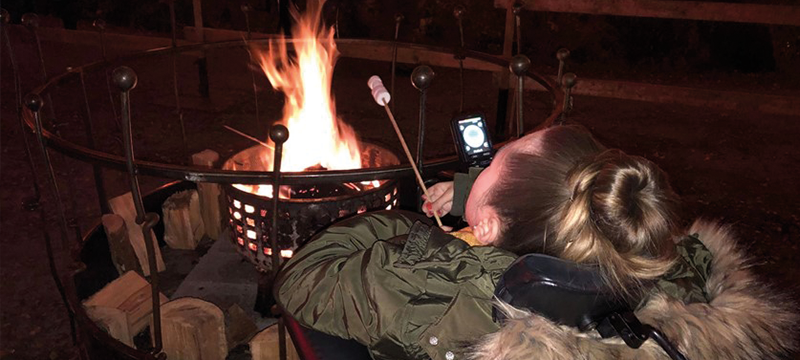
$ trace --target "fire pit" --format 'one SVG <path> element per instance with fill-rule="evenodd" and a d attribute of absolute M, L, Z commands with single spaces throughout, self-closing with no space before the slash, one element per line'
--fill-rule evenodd
<path fill-rule="evenodd" d="M 191 295 L 232 311 L 226 302 L 236 291 L 249 294 L 260 272 L 241 259 L 241 254 L 260 270 L 271 270 L 274 255 L 290 257 L 295 249 L 325 226 L 341 218 L 376 209 L 415 208 L 418 198 L 406 190 L 402 200 L 398 188 L 407 189 L 413 172 L 409 165 L 400 165 L 397 156 L 381 145 L 357 141 L 356 133 L 338 117 L 331 93 L 331 79 L 337 51 L 361 62 L 386 61 L 370 74 L 395 68 L 395 62 L 459 69 L 461 103 L 464 97 L 464 72 L 496 72 L 509 68 L 509 60 L 460 48 L 454 51 L 430 46 L 363 39 L 340 39 L 334 44 L 332 33 L 319 28 L 319 21 L 310 21 L 310 33 L 294 32 L 300 40 L 249 39 L 152 50 L 72 68 L 66 73 L 55 76 L 32 92 L 22 124 L 37 131 L 39 148 L 45 158 L 51 192 L 59 195 L 55 172 L 46 154 L 51 149 L 93 166 L 100 209 L 108 213 L 104 169 L 127 169 L 137 218 L 158 241 L 150 252 L 161 248 L 167 265 L 165 272 L 154 271 L 136 294 L 144 296 L 150 283 L 150 300 L 138 303 L 153 314 L 139 314 L 151 321 L 126 343 L 111 335 L 84 306 L 85 301 L 122 277 L 109 250 L 114 241 L 99 225 L 77 237 L 82 269 L 70 275 L 64 285 L 54 276 L 89 359 L 150 359 L 163 356 L 162 306 Z M 223 216 L 230 225 L 229 235 L 195 250 L 170 249 L 164 242 L 164 224 L 158 221 L 165 200 L 177 192 L 195 189 L 195 183 L 218 183 L 224 190 Z M 287 127 L 291 135 L 284 144 L 280 172 L 272 172 L 272 150 L 269 142 L 250 147 L 224 130 L 220 124 L 240 126 L 250 114 L 232 113 L 242 108 L 240 89 L 251 89 L 257 130 L 272 121 Z M 546 105 L 551 108 L 539 126 L 549 126 L 564 114 L 569 87 L 562 88 L 553 80 L 531 71 L 518 74 L 518 131 L 522 133 L 522 87 L 527 77 L 548 91 Z M 424 160 L 425 91 L 420 92 L 419 110 L 405 107 L 407 120 L 419 116 L 418 148 L 423 177 L 459 166 L 455 155 Z M 273 87 L 286 95 L 282 118 L 275 120 L 276 107 L 258 108 L 262 79 L 252 75 L 253 62 L 259 65 Z M 42 125 L 42 116 L 51 111 L 55 119 L 73 119 L 79 105 L 85 105 L 84 136 L 63 126 L 61 133 Z M 231 155 L 220 169 L 185 165 L 189 150 L 205 149 Z M 202 53 L 197 69 L 202 98 L 187 97 L 184 69 L 179 63 Z M 171 93 L 175 94 L 175 123 L 168 122 L 164 106 L 148 100 L 170 98 L 154 83 L 167 78 L 173 79 Z M 139 175 L 180 181 L 148 194 L 140 194 Z M 186 135 L 184 114 L 195 124 L 214 124 L 215 128 L 203 129 L 207 141 L 199 142 Z M 57 196 L 62 238 L 68 240 L 67 218 L 72 216 Z M 163 133 L 180 129 L 184 153 L 164 140 Z M 111 65 L 128 64 L 142 73 L 143 85 L 136 89 L 136 72 L 126 67 L 108 80 Z M 498 124 L 506 124 L 506 91 L 498 89 Z M 121 127 L 125 153 L 122 157 L 116 143 L 95 143 L 116 136 L 116 127 Z M 163 75 L 160 60 L 173 60 L 172 78 Z M 366 94 L 365 74 L 352 73 Z M 136 112 L 131 113 L 131 92 L 149 101 L 133 101 Z M 244 66 L 235 66 L 232 55 L 238 52 Z M 219 299 L 210 297 L 209 288 L 221 289 Z M 56 111 L 51 101 L 43 106 L 41 95 L 57 101 Z M 333 155 L 329 158 L 305 159 L 305 155 Z M 358 117 L 364 112 L 347 109 L 343 113 Z M 73 94 L 84 94 L 84 101 L 74 101 Z M 274 196 L 278 196 L 278 211 L 273 214 Z M 134 138 L 141 156 L 134 157 Z M 209 92 L 209 71 L 212 75 L 213 91 Z M 115 84 L 121 94 L 114 94 L 110 84 Z M 373 139 L 383 136 L 373 127 Z M 57 102 L 64 93 L 69 101 Z M 236 80 L 220 84 L 222 78 Z M 394 96 L 393 78 L 389 84 Z M 395 141 L 393 136 L 381 140 Z"/>
<path fill-rule="evenodd" d="M 279 192 L 281 204 L 279 215 L 278 240 L 281 256 L 285 258 L 291 257 L 295 249 L 316 232 L 338 219 L 371 210 L 382 209 L 391 209 L 398 205 L 398 192 L 397 181 L 393 179 L 335 184 L 301 185 L 283 185 Z M 238 251 L 262 270 L 271 269 L 272 259 L 269 236 L 272 223 L 271 205 L 272 185 L 259 185 L 225 184 L 225 190 L 232 238 L 236 245 Z M 264 150 L 262 146 L 255 146 L 238 153 L 223 164 L 223 170 L 248 170 L 266 168 Z M 399 164 L 398 157 L 386 149 L 375 144 L 363 143 L 364 150 L 361 155 L 363 168 L 373 168 L 390 166 Z"/>
<path fill-rule="evenodd" d="M 285 99 L 281 123 L 285 124 L 291 135 L 277 156 L 281 156 L 281 171 L 316 172 L 323 170 L 342 170 L 385 167 L 399 164 L 398 157 L 378 145 L 361 143 L 354 130 L 337 115 L 335 103 L 331 93 L 331 83 L 335 63 L 339 55 L 333 36 L 333 30 L 324 26 L 321 20 L 321 6 L 310 6 L 304 14 L 295 16 L 294 37 L 290 51 L 285 41 L 270 42 L 265 50 L 254 45 L 250 50 L 254 61 L 258 63 L 273 88 L 284 93 Z M 225 188 L 232 239 L 237 246 L 237 250 L 262 270 L 271 269 L 274 249 L 269 238 L 274 219 L 278 221 L 277 246 L 282 257 L 291 257 L 294 250 L 317 231 L 337 219 L 369 210 L 388 209 L 398 205 L 396 181 L 373 180 L 357 182 L 285 185 L 274 191 L 272 184 L 226 184 Z M 272 171 L 275 154 L 274 147 L 262 142 L 260 146 L 254 146 L 238 153 L 224 163 L 223 170 L 244 171 Z M 276 217 L 271 214 L 271 198 L 277 195 L 283 204 Z"/>

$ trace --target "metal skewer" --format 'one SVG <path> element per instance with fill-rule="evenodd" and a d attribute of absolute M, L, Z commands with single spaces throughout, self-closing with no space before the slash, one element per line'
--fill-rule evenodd
<path fill-rule="evenodd" d="M 261 145 L 270 149 L 274 150 L 274 147 L 265 142 L 260 140 L 245 133 L 235 129 L 227 125 L 223 125 L 225 128 L 239 135 L 255 142 Z"/>

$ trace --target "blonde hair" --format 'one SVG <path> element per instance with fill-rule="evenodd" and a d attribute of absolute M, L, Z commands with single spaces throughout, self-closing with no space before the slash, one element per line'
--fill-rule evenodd
<path fill-rule="evenodd" d="M 672 238 L 676 226 L 674 207 L 676 200 L 663 172 L 652 163 L 643 158 L 626 155 L 618 150 L 607 150 L 585 164 L 581 164 L 567 175 L 566 186 L 573 189 L 569 200 L 554 212 L 555 238 L 566 243 L 559 257 L 578 262 L 591 262 L 600 266 L 610 285 L 625 292 L 630 286 L 639 287 L 642 280 L 654 279 L 664 274 L 674 263 L 674 249 Z"/>
<path fill-rule="evenodd" d="M 498 246 L 519 254 L 538 252 L 577 262 L 596 265 L 613 291 L 625 296 L 637 294 L 645 281 L 657 278 L 669 270 L 675 259 L 673 237 L 676 227 L 678 198 L 670 187 L 665 173 L 654 164 L 644 158 L 628 155 L 619 150 L 605 150 L 584 128 L 576 126 L 562 126 L 549 129 L 541 136 L 542 145 L 536 154 L 517 152 L 508 155 L 499 185 L 488 196 L 487 205 L 492 206 L 507 224 L 501 234 Z"/>

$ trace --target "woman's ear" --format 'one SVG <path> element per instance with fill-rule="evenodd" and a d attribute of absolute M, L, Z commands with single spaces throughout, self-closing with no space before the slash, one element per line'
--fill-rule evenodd
<path fill-rule="evenodd" d="M 473 228 L 473 232 L 477 240 L 484 245 L 490 245 L 496 242 L 500 235 L 502 228 L 502 222 L 494 209 L 489 206 L 484 206 L 479 211 L 481 220 Z"/>

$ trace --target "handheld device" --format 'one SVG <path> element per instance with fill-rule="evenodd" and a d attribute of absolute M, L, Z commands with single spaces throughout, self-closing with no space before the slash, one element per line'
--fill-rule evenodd
<path fill-rule="evenodd" d="M 492 159 L 494 154 L 491 141 L 486 124 L 484 115 L 480 113 L 470 113 L 457 116 L 451 121 L 451 129 L 457 152 L 462 163 L 470 167 L 484 167 L 488 166 Z"/>

